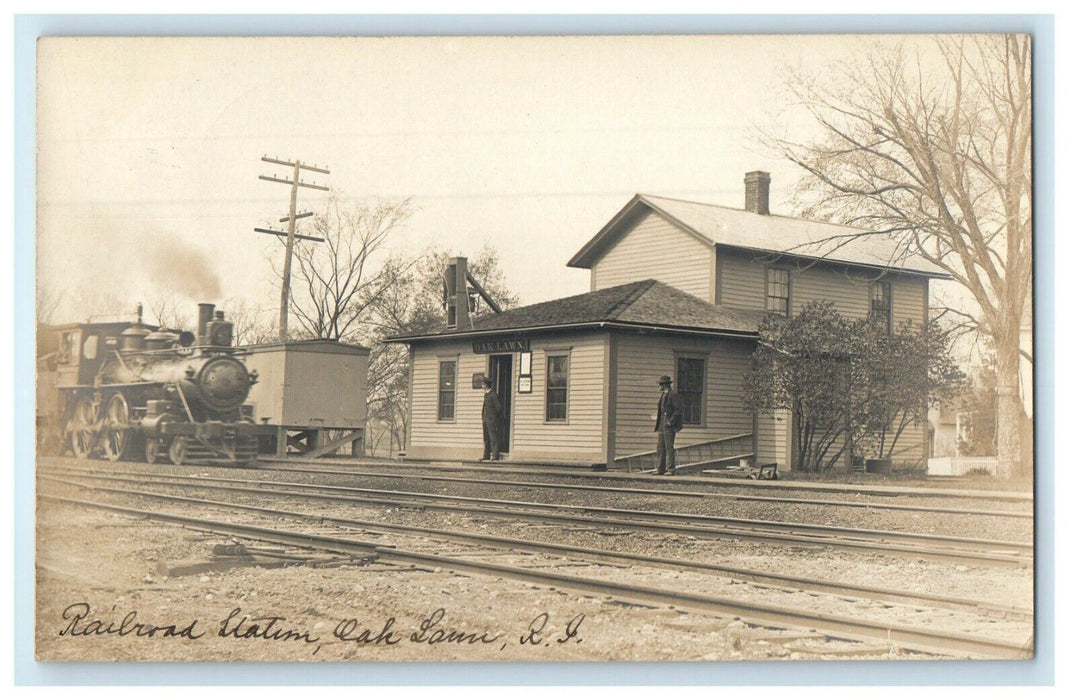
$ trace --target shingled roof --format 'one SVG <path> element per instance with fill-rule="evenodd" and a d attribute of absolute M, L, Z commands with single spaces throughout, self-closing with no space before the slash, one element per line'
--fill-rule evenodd
<path fill-rule="evenodd" d="M 571 267 L 590 268 L 622 232 L 623 224 L 648 208 L 678 227 L 709 245 L 721 245 L 773 254 L 780 254 L 894 270 L 940 278 L 949 278 L 948 274 L 921 256 L 911 253 L 887 236 L 848 226 L 772 214 L 763 215 L 749 211 L 716 205 L 641 194 L 637 194 L 622 210 L 593 237 L 567 264 Z"/>
<path fill-rule="evenodd" d="M 764 313 L 727 309 L 707 303 L 694 296 L 652 279 L 648 279 L 596 291 L 509 310 L 497 315 L 485 316 L 474 320 L 471 330 L 450 329 L 445 327 L 414 335 L 391 337 L 389 341 L 402 342 L 458 336 L 481 336 L 510 331 L 614 327 L 677 331 L 710 335 L 729 335 L 754 337 Z"/>

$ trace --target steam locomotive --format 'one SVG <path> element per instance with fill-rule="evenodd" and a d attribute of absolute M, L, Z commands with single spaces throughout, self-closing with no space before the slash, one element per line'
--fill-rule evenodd
<path fill-rule="evenodd" d="M 82 323 L 39 329 L 38 368 L 38 443 L 42 451 L 69 451 L 79 458 L 103 457 L 113 461 L 143 458 L 152 464 L 166 457 L 177 465 L 193 460 L 238 464 L 256 459 L 259 437 L 272 434 L 272 427 L 255 424 L 243 407 L 258 372 L 248 372 L 239 350 L 233 347 L 234 326 L 211 304 L 199 304 L 197 334 L 143 324 L 140 304 L 135 323 Z"/>

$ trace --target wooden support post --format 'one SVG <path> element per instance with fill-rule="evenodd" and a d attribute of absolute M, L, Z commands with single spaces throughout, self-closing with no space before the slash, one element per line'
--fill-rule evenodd
<path fill-rule="evenodd" d="M 287 455 L 288 440 L 287 429 L 283 427 L 278 427 L 276 430 L 276 457 L 283 458 Z"/>
<path fill-rule="evenodd" d="M 316 459 L 344 444 L 361 438 L 362 430 L 360 429 L 343 435 L 331 441 L 325 441 L 317 447 L 307 452 L 304 457 L 310 459 Z"/>
<path fill-rule="evenodd" d="M 752 414 L 752 441 L 751 450 L 754 455 L 752 459 L 752 465 L 758 463 L 759 459 L 759 416 L 757 411 Z"/>

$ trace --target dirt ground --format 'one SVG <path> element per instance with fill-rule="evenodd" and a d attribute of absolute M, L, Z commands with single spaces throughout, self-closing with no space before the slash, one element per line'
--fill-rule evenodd
<path fill-rule="evenodd" d="M 390 569 L 377 563 L 316 568 L 306 565 L 277 568 L 245 567 L 168 577 L 165 572 L 186 563 L 207 561 L 212 546 L 225 539 L 178 527 L 41 500 L 37 541 L 36 657 L 43 661 L 484 661 L 713 660 L 851 658 L 925 658 L 873 645 L 851 644 L 804 635 L 772 634 L 749 626 L 735 618 L 719 618 L 676 610 L 631 606 L 609 599 L 572 594 L 499 578 L 457 575 L 452 572 Z"/>

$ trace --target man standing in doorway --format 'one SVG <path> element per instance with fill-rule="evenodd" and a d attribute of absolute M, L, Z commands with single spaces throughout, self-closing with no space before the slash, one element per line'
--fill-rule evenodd
<path fill-rule="evenodd" d="M 482 461 L 496 461 L 500 459 L 499 438 L 501 428 L 503 407 L 499 397 L 493 388 L 491 379 L 487 377 L 482 380 L 484 395 L 482 415 L 483 425 L 484 449 Z"/>
<path fill-rule="evenodd" d="M 658 459 L 657 474 L 674 476 L 676 472 L 675 439 L 676 433 L 683 427 L 683 416 L 682 403 L 677 393 L 672 388 L 672 379 L 667 375 L 662 375 L 659 380 L 661 394 L 658 403 L 658 412 L 654 431 L 658 433 L 657 449 Z"/>

